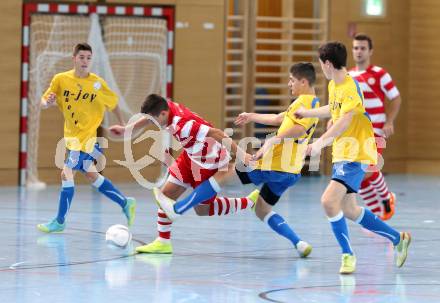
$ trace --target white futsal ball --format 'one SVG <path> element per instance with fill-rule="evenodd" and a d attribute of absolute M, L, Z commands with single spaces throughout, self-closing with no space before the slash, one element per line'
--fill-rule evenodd
<path fill-rule="evenodd" d="M 132 235 L 128 228 L 126 226 L 119 224 L 109 227 L 106 233 L 106 242 L 120 247 L 124 247 L 128 245 L 132 239 Z"/>

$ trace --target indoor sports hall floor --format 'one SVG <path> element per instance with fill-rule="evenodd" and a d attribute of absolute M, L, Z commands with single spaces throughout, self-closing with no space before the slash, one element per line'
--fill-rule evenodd
<path fill-rule="evenodd" d="M 357 273 L 350 276 L 339 276 L 340 252 L 319 203 L 320 194 L 327 183 L 327 178 L 315 177 L 304 178 L 284 196 L 276 208 L 306 241 L 310 242 L 314 249 L 309 259 L 300 259 L 287 241 L 275 234 L 251 213 L 226 217 L 198 217 L 192 212 L 176 223 L 173 230 L 175 255 L 132 255 L 133 246 L 125 250 L 107 246 L 103 235 L 110 225 L 126 222 L 119 208 L 85 185 L 77 187 L 66 230 L 63 234 L 46 235 L 37 231 L 35 225 L 53 217 L 57 208 L 58 186 L 51 187 L 41 192 L 27 192 L 9 187 L 0 188 L 0 226 L 0 302 L 144 302 L 241 302 L 319 302 L 323 303 L 342 302 L 418 302 L 440 302 L 440 197 L 440 177 L 388 176 L 388 183 L 398 196 L 397 213 L 390 223 L 394 226 L 411 232 L 413 240 L 407 262 L 401 270 L 394 266 L 392 246 L 383 239 L 350 224 L 352 244 L 358 257 Z M 134 246 L 155 239 L 155 206 L 150 192 L 134 184 L 121 185 L 122 190 L 138 199 L 137 217 L 133 228 Z M 230 186 L 224 191 L 230 195 L 240 196 L 251 191 L 252 187 Z"/>

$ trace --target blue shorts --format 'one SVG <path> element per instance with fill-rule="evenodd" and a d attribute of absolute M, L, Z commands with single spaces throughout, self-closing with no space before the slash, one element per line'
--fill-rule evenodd
<path fill-rule="evenodd" d="M 347 193 L 357 193 L 360 188 L 362 181 L 364 178 L 368 165 L 357 162 L 347 162 L 337 162 L 333 163 L 332 180 L 336 181 L 344 185 L 347 189 Z"/>
<path fill-rule="evenodd" d="M 86 153 L 82 151 L 78 151 L 68 150 L 67 158 L 65 162 L 65 165 L 73 170 L 78 170 L 83 172 L 87 172 L 88 168 L 92 165 L 94 165 L 96 159 L 97 160 L 102 154 L 102 150 L 98 144 L 95 144 L 94 149 L 91 153 Z"/>
<path fill-rule="evenodd" d="M 302 174 L 296 174 L 285 172 L 273 171 L 269 171 L 257 169 L 249 172 L 243 172 L 236 170 L 237 174 L 241 180 L 242 184 L 251 184 L 259 185 L 263 182 L 263 185 L 260 191 L 260 196 L 269 204 L 273 206 L 277 203 L 280 197 L 288 188 L 292 186 L 298 181 Z"/>

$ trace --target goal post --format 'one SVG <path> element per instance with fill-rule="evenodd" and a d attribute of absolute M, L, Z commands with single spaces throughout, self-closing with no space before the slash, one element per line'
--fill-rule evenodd
<path fill-rule="evenodd" d="M 104 78 L 111 88 L 117 92 L 120 98 L 119 104 L 126 121 L 130 116 L 139 111 L 140 105 L 148 94 L 155 93 L 171 97 L 172 91 L 174 36 L 174 8 L 170 6 L 142 6 L 81 4 L 25 3 L 23 7 L 21 95 L 20 118 L 19 185 L 34 188 L 45 187 L 38 177 L 38 153 L 40 110 L 39 104 L 41 96 L 55 74 L 72 68 L 71 58 L 73 47 L 76 43 L 87 41 L 93 46 L 94 56 L 91 71 Z M 104 120 L 103 124 L 108 125 L 115 122 L 109 114 Z"/>

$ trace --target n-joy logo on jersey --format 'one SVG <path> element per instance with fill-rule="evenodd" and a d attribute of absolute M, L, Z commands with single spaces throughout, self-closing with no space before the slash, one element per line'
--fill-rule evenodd
<path fill-rule="evenodd" d="M 74 97 L 74 101 L 84 100 L 85 101 L 93 102 L 97 96 L 97 94 L 90 93 L 84 92 L 83 91 L 81 88 L 77 94 L 76 94 L 68 90 L 64 90 L 63 96 L 67 98 L 72 97 L 70 96 Z"/>
<path fill-rule="evenodd" d="M 336 110 L 337 108 L 341 109 L 342 107 L 342 103 L 335 101 L 334 101 L 332 105 L 332 110 Z"/>

